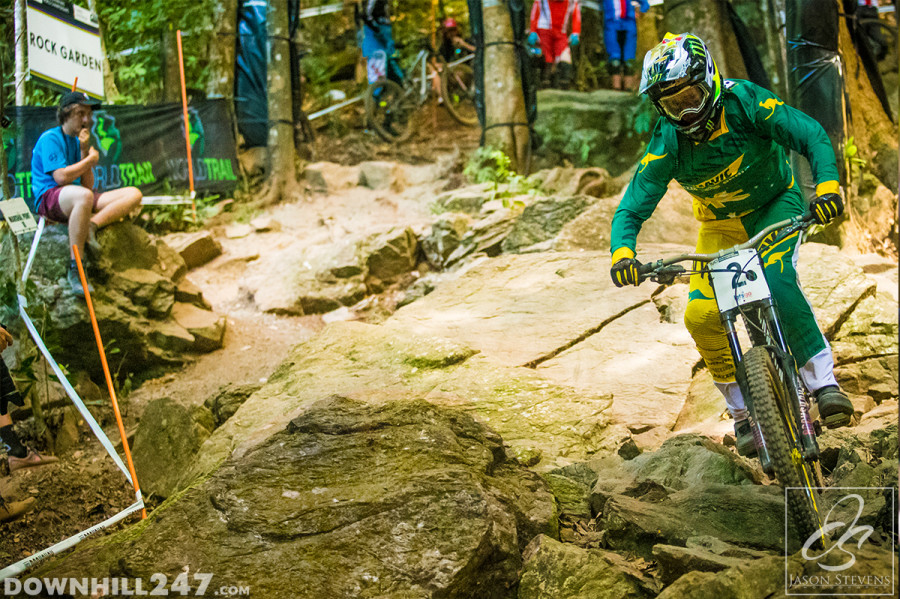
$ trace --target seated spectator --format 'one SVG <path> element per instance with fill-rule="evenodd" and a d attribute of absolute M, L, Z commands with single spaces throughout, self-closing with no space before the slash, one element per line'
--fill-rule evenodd
<path fill-rule="evenodd" d="M 119 220 L 140 208 L 142 192 L 137 187 L 127 187 L 99 193 L 94 191 L 93 167 L 99 162 L 99 153 L 91 143 L 92 110 L 100 103 L 81 92 L 69 92 L 63 95 L 56 115 L 60 125 L 44 132 L 35 145 L 32 158 L 32 187 L 34 194 L 33 211 L 49 220 L 68 223 L 70 246 L 76 246 L 82 255 L 86 241 L 93 252 L 98 249 L 95 236 L 96 230 Z M 69 284 L 76 295 L 83 297 L 84 293 L 78 274 L 73 251 L 67 277 Z"/>
<path fill-rule="evenodd" d="M 642 12 L 649 11 L 648 0 L 641 0 L 637 2 L 630 0 L 604 0 L 604 39 L 608 55 L 613 89 L 622 90 L 633 90 L 635 82 L 635 60 L 637 41 L 637 7 Z"/>

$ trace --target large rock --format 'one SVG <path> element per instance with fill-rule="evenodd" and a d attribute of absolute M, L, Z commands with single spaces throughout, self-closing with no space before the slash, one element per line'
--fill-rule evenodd
<path fill-rule="evenodd" d="M 607 170 L 600 168 L 575 168 L 567 166 L 553 168 L 537 172 L 529 177 L 528 182 L 540 185 L 540 189 L 549 195 L 572 196 L 580 194 L 596 197 L 607 197 L 619 191 L 619 181 L 612 178 Z"/>
<path fill-rule="evenodd" d="M 898 322 L 897 303 L 889 294 L 880 292 L 875 295 L 864 299 L 842 325 L 832 344 L 835 356 L 836 375 L 843 388 L 850 393 L 870 396 L 876 401 L 897 397 L 898 387 Z"/>
<path fill-rule="evenodd" d="M 808 560 L 798 553 L 787 558 L 783 555 L 749 561 L 717 573 L 703 572 L 690 572 L 679 578 L 659 595 L 658 599 L 719 599 L 723 597 L 735 597 L 750 599 L 760 599 L 785 596 L 786 587 L 792 595 L 810 594 L 845 597 L 865 594 L 889 596 L 896 594 L 896 580 L 892 565 L 895 558 L 892 552 L 867 544 L 857 549 L 855 541 L 846 543 L 844 551 L 831 551 L 819 560 Z M 854 566 L 848 570 L 829 571 L 822 569 L 821 565 L 839 567 L 848 562 L 847 548 L 856 559 Z"/>
<path fill-rule="evenodd" d="M 657 544 L 684 545 L 689 537 L 710 536 L 732 544 L 738 544 L 756 549 L 778 551 L 784 549 L 784 491 L 778 487 L 753 485 L 711 485 L 669 493 L 658 485 L 652 483 L 638 486 L 626 491 L 632 495 L 613 495 L 608 498 L 598 519 L 598 526 L 606 532 L 604 538 L 610 549 L 630 551 L 647 559 L 652 559 L 652 547 Z"/>
<path fill-rule="evenodd" d="M 693 217 L 691 196 L 679 185 L 673 181 L 651 217 L 644 224 L 638 237 L 638 251 L 642 260 L 658 257 L 646 253 L 645 244 L 667 243 L 683 245 L 686 250 L 695 248 L 700 223 Z M 564 226 L 557 237 L 554 246 L 556 250 L 589 250 L 610 252 L 610 229 L 613 216 L 621 198 L 621 194 L 613 197 L 606 197 L 596 202 L 579 216 Z"/>
<path fill-rule="evenodd" d="M 169 398 L 161 398 L 150 402 L 145 409 L 136 432 L 132 452 L 142 491 L 164 498 L 169 497 L 176 489 L 177 482 L 183 470 L 210 434 L 210 430 L 199 423 L 192 414 L 191 410 Z"/>
<path fill-rule="evenodd" d="M 554 238 L 565 225 L 586 210 L 593 201 L 589 196 L 577 195 L 569 197 L 554 197 L 542 198 L 526 206 L 508 235 L 501 244 L 501 249 L 508 253 L 516 253 L 536 244 Z"/>
<path fill-rule="evenodd" d="M 407 276 L 415 268 L 418 252 L 418 243 L 414 232 L 410 228 L 392 227 L 334 245 L 317 245 L 300 252 L 293 248 L 279 253 L 267 263 L 267 267 L 244 279 L 244 289 L 251 297 L 260 311 L 282 314 L 316 314 L 329 312 L 344 306 L 351 306 L 371 293 L 378 293 Z"/>
<path fill-rule="evenodd" d="M 374 190 L 387 190 L 400 191 L 405 185 L 404 171 L 401 165 L 393 162 L 383 161 L 362 162 L 359 166 L 359 184 Z"/>
<path fill-rule="evenodd" d="M 632 474 L 636 480 L 651 480 L 668 488 L 679 490 L 690 488 L 701 488 L 710 484 L 743 485 L 759 484 L 762 478 L 761 473 L 749 465 L 748 461 L 744 460 L 721 445 L 701 435 L 693 434 L 686 434 L 669 438 L 657 451 L 644 453 L 626 462 L 623 467 Z"/>
<path fill-rule="evenodd" d="M 327 162 L 317 162 L 306 165 L 303 172 L 303 178 L 314 191 L 322 193 L 333 193 L 359 184 L 360 178 L 360 168 L 356 166 L 348 166 Z"/>
<path fill-rule="evenodd" d="M 175 319 L 176 285 L 185 272 L 184 261 L 162 241 L 152 239 L 143 229 L 129 223 L 117 223 L 99 231 L 97 237 L 103 252 L 87 273 L 95 290 L 92 294 L 94 309 L 107 350 L 116 349 L 109 356 L 112 368 L 123 373 L 144 371 L 153 366 L 182 363 L 186 358 L 185 353 L 206 352 L 221 346 L 221 334 L 224 330 L 224 320 L 209 310 L 191 306 L 194 315 L 218 323 L 218 342 L 202 334 L 201 328 L 194 334 Z M 40 322 L 45 318 L 44 337 L 56 359 L 73 371 L 85 370 L 98 380 L 103 376 L 95 350 L 84 343 L 93 338 L 92 327 L 85 301 L 74 295 L 65 279 L 69 256 L 67 227 L 51 224 L 45 228 L 34 263 L 26 296 L 29 302 L 27 310 L 33 321 Z M 5 264 L 14 264 L 14 256 L 8 228 L 0 229 L 0 259 Z M 13 291 L 11 268 L 0 275 L 0 285 Z M 8 317 L 16 309 L 14 299 L 11 295 L 1 317 Z M 19 241 L 23 261 L 32 237 L 28 236 Z"/>
<path fill-rule="evenodd" d="M 186 485 L 199 476 L 212 471 L 238 447 L 249 442 L 261 431 L 282 428 L 291 417 L 325 395 L 339 393 L 361 398 L 379 397 L 383 395 L 424 397 L 435 404 L 453 406 L 468 411 L 500 433 L 508 444 L 512 455 L 541 470 L 547 470 L 586 458 L 600 448 L 600 441 L 607 422 L 604 412 L 609 406 L 610 397 L 590 395 L 545 379 L 531 369 L 500 366 L 466 345 L 444 339 L 419 335 L 397 326 L 378 326 L 354 322 L 337 322 L 329 325 L 314 338 L 296 347 L 261 389 L 251 395 L 240 407 L 209 439 L 183 480 Z"/>
<path fill-rule="evenodd" d="M 335 396 L 319 401 L 230 458 L 217 471 L 156 510 L 151 518 L 101 542 L 85 543 L 75 551 L 44 566 L 36 576 L 109 577 L 124 570 L 150 588 L 153 573 L 162 573 L 172 580 L 180 571 L 213 572 L 220 583 L 250 586 L 254 595 L 277 599 L 453 597 L 514 598 L 523 548 L 534 535 L 557 536 L 555 503 L 538 476 L 507 461 L 500 437 L 462 412 L 435 407 L 423 401 L 386 397 L 382 404 L 370 404 Z"/>
<path fill-rule="evenodd" d="M 656 117 L 652 107 L 638 96 L 607 90 L 599 90 L 590 93 L 554 90 L 542 90 L 537 93 L 540 108 L 534 130 L 543 143 L 537 150 L 534 159 L 538 168 L 545 168 L 558 165 L 566 161 L 577 166 L 601 166 L 615 177 L 633 166 L 640 158 Z M 640 118 L 644 119 L 648 133 L 639 134 L 635 132 L 635 123 Z"/>
<path fill-rule="evenodd" d="M 221 254 L 222 250 L 220 243 L 215 239 L 209 231 L 198 231 L 191 233 L 176 233 L 166 236 L 165 241 L 180 255 L 189 270 L 203 265 Z"/>
<path fill-rule="evenodd" d="M 448 212 L 439 216 L 432 224 L 421 240 L 421 247 L 429 263 L 436 268 L 443 269 L 448 259 L 459 246 L 461 241 L 472 222 L 471 217 L 464 213 Z"/>
<path fill-rule="evenodd" d="M 646 576 L 624 558 L 614 553 L 596 549 L 583 549 L 573 545 L 561 543 L 542 534 L 531 541 L 524 555 L 524 568 L 519 585 L 518 599 L 595 599 L 605 597 L 621 599 L 640 599 L 654 597 L 655 593 Z"/>
<path fill-rule="evenodd" d="M 817 320 L 826 338 L 832 339 L 863 299 L 875 294 L 878 283 L 866 276 L 861 268 L 845 255 L 840 253 L 836 247 L 817 243 L 808 243 L 801 246 L 798 271 L 799 278 L 805 294 L 814 307 Z"/>

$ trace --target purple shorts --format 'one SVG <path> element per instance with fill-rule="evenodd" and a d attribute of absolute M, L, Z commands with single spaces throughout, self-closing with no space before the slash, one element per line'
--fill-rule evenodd
<path fill-rule="evenodd" d="M 41 197 L 42 200 L 38 208 L 38 215 L 50 220 L 63 223 L 68 221 L 68 218 L 59 206 L 59 197 L 62 187 L 55 187 L 46 191 Z M 101 194 L 93 190 L 94 201 L 93 199 L 93 207 L 96 212 L 99 198 Z"/>

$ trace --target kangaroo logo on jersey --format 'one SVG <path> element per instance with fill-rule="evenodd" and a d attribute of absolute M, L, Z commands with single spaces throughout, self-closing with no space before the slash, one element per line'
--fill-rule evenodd
<path fill-rule="evenodd" d="M 778 105 L 782 105 L 785 103 L 774 98 L 770 98 L 765 101 L 759 104 L 763 109 L 771 110 L 770 115 L 766 116 L 764 120 L 768 120 L 774 113 L 775 109 Z"/>
<path fill-rule="evenodd" d="M 638 172 L 643 172 L 649 164 L 650 162 L 661 159 L 667 156 L 668 153 L 661 155 L 655 155 L 649 152 L 648 152 L 640 162 L 641 167 Z"/>

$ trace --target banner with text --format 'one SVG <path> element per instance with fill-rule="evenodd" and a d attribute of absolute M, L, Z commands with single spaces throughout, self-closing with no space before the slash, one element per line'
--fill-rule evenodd
<path fill-rule="evenodd" d="M 97 19 L 89 10 L 58 0 L 27 0 L 27 41 L 29 70 L 32 75 L 57 86 L 70 90 L 77 77 L 77 88 L 97 98 L 104 98 L 103 77 L 103 57 Z"/>
<path fill-rule="evenodd" d="M 179 102 L 146 106 L 132 105 L 100 107 L 93 112 L 92 141 L 100 155 L 100 161 L 93 169 L 95 189 L 100 192 L 126 186 L 138 186 L 145 195 L 188 193 L 188 174 L 182 108 Z M 226 99 L 193 101 L 188 109 L 189 115 L 195 188 L 198 193 L 231 193 L 236 186 L 238 169 L 234 137 Z M 31 181 L 31 157 L 33 148 L 42 132 L 58 125 L 55 108 L 37 107 L 14 107 L 7 113 L 11 120 L 11 126 L 3 131 L 3 140 L 8 162 L 8 171 L 13 197 L 23 196 L 30 207 L 34 205 Z"/>

